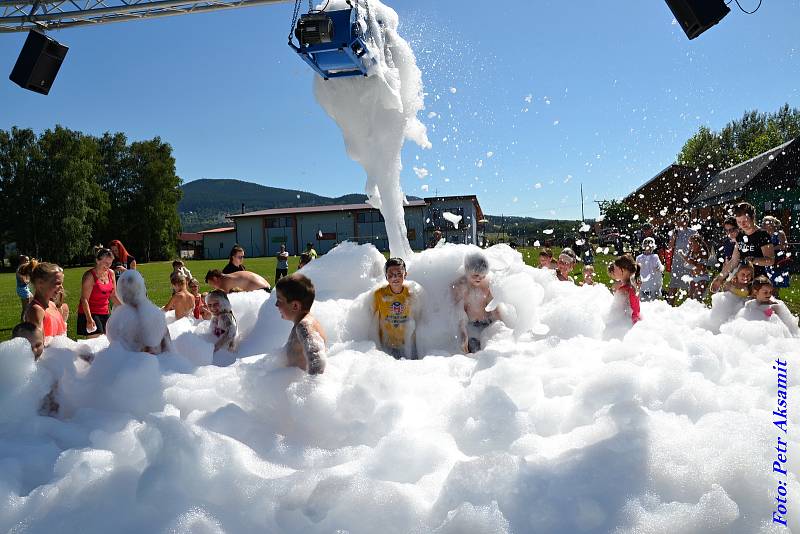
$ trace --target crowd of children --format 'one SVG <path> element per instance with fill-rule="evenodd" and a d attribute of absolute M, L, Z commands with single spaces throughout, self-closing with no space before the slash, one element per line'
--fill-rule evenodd
<path fill-rule="evenodd" d="M 205 280 L 215 289 L 204 296 L 199 293 L 199 283 L 180 260 L 175 260 L 170 278 L 173 294 L 165 306 L 159 309 L 147 299 L 143 277 L 134 269 L 126 269 L 115 284 L 121 307 L 110 318 L 106 332 L 111 343 L 119 342 L 129 350 L 158 354 L 172 349 L 164 312 L 173 311 L 176 319 L 208 320 L 215 350 L 237 351 L 239 339 L 237 323 L 228 294 L 243 290 L 271 290 L 268 281 L 254 273 L 240 269 L 227 274 L 215 270 L 209 271 Z M 800 335 L 800 329 L 786 306 L 776 298 L 774 281 L 762 271 L 768 256 L 756 254 L 751 248 L 735 249 L 720 276 L 711 283 L 709 247 L 698 234 L 686 235 L 686 249 L 676 252 L 684 266 L 672 275 L 682 274 L 688 297 L 701 300 L 708 287 L 728 293 L 731 314 L 753 319 L 769 319 L 774 315 L 781 319 L 793 335 Z M 416 331 L 423 318 L 425 292 L 419 284 L 409 280 L 406 264 L 402 258 L 389 258 L 384 265 L 385 283 L 373 290 L 370 301 L 375 343 L 380 349 L 397 359 L 417 359 L 420 355 L 417 348 Z M 13 336 L 28 339 L 36 360 L 40 357 L 50 338 L 65 334 L 70 309 L 63 301 L 63 270 L 56 265 L 26 259 L 17 271 L 17 292 L 22 304 L 22 322 L 14 328 Z M 291 275 L 281 272 L 275 287 L 275 304 L 282 318 L 293 324 L 284 349 L 285 363 L 313 374 L 323 374 L 326 364 L 326 333 L 310 312 L 315 298 L 315 287 L 309 278 L 298 272 Z M 458 320 L 457 340 L 463 353 L 475 353 L 482 349 L 482 333 L 494 322 L 502 319 L 497 307 L 489 306 L 492 301 L 489 259 L 482 251 L 474 250 L 465 255 L 462 270 L 451 285 L 451 304 Z M 653 237 L 644 237 L 636 259 L 625 253 L 608 264 L 608 275 L 614 281 L 611 288 L 632 324 L 641 320 L 641 301 L 650 301 L 664 297 L 663 278 L 665 267 L 655 252 L 656 243 Z M 553 271 L 554 278 L 562 282 L 575 283 L 572 275 L 579 258 L 571 248 L 563 248 L 556 259 L 551 249 L 543 248 L 539 254 L 539 268 Z M 581 286 L 596 285 L 594 266 L 584 265 Z M 747 223 L 742 223 L 737 214 L 737 222 L 746 230 Z M 751 215 L 746 205 L 741 213 Z M 26 290 L 31 283 L 35 291 Z"/>

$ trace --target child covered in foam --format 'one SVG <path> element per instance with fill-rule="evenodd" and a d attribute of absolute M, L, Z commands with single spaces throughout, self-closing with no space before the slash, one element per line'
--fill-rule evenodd
<path fill-rule="evenodd" d="M 723 286 L 724 291 L 712 295 L 712 306 L 709 318 L 708 329 L 717 334 L 721 325 L 734 318 L 744 306 L 751 293 L 751 285 L 754 274 L 754 267 L 750 262 L 740 265 Z"/>
<path fill-rule="evenodd" d="M 384 271 L 387 284 L 378 288 L 373 292 L 372 311 L 375 321 L 376 338 L 383 350 L 395 358 L 417 359 L 415 336 L 415 329 L 422 307 L 421 301 L 422 289 L 420 285 L 414 282 L 406 280 L 407 272 L 405 262 L 400 258 L 391 258 L 385 262 Z"/>
<path fill-rule="evenodd" d="M 464 259 L 464 274 L 453 283 L 452 290 L 452 296 L 457 308 L 459 319 L 459 332 L 461 347 L 464 353 L 473 353 L 482 349 L 481 334 L 493 322 L 501 319 L 497 308 L 487 312 L 487 307 L 493 298 L 490 288 L 489 265 L 487 257 L 480 251 L 467 253 Z"/>
<path fill-rule="evenodd" d="M 107 334 L 110 344 L 121 344 L 127 351 L 138 352 L 147 352 L 155 355 L 172 350 L 172 344 L 164 312 L 147 298 L 144 277 L 136 270 L 127 270 L 120 277 L 117 283 L 116 293 L 123 304 L 115 308 L 108 322 Z"/>
<path fill-rule="evenodd" d="M 311 374 L 322 374 L 326 366 L 326 348 L 327 338 L 323 329 L 318 320 L 311 315 L 310 311 L 315 299 L 315 288 L 312 282 L 305 276 L 299 273 L 295 273 L 279 280 L 276 284 L 277 299 L 275 304 L 282 318 L 292 322 L 293 326 L 284 349 L 289 367 L 297 367 Z"/>
<path fill-rule="evenodd" d="M 232 352 L 238 351 L 238 328 L 236 319 L 232 311 L 232 307 L 229 299 L 226 293 L 218 288 L 208 293 L 205 299 L 207 308 L 211 315 L 211 321 L 210 328 L 214 338 L 214 352 L 224 348 Z"/>
<path fill-rule="evenodd" d="M 773 297 L 773 287 L 772 283 L 768 277 L 763 276 L 756 277 L 751 286 L 751 295 L 752 299 L 747 302 L 737 316 L 750 320 L 756 320 L 776 322 L 782 322 L 788 329 L 791 335 L 796 337 L 800 335 L 800 328 L 797 317 L 792 315 L 785 303 Z"/>

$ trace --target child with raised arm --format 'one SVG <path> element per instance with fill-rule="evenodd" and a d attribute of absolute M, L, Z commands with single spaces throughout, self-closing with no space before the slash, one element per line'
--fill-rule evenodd
<path fill-rule="evenodd" d="M 285 346 L 287 366 L 300 368 L 311 374 L 323 374 L 326 364 L 326 335 L 320 324 L 310 313 L 315 297 L 315 289 L 313 283 L 305 276 L 299 273 L 295 273 L 289 276 L 282 277 L 276 284 L 277 298 L 276 305 L 282 318 L 294 323 Z"/>
<path fill-rule="evenodd" d="M 741 316 L 753 320 L 771 320 L 773 315 L 778 317 L 786 326 L 793 336 L 800 336 L 800 329 L 797 318 L 793 316 L 785 303 L 774 298 L 773 293 L 773 286 L 771 280 L 766 276 L 762 275 L 755 278 L 752 283 L 751 288 L 751 295 L 752 299 L 745 304 L 744 309 L 740 312 Z"/>
<path fill-rule="evenodd" d="M 464 261 L 464 268 L 465 274 L 455 281 L 452 287 L 452 295 L 460 315 L 459 322 L 459 331 L 461 346 L 464 353 L 473 353 L 482 349 L 480 338 L 483 330 L 496 320 L 500 318 L 496 309 L 490 312 L 486 312 L 486 307 L 493 298 L 489 285 L 489 261 L 481 251 L 466 254 Z"/>
<path fill-rule="evenodd" d="M 377 289 L 373 294 L 372 308 L 377 320 L 377 338 L 382 349 L 396 359 L 404 358 L 411 359 L 417 359 L 415 336 L 415 329 L 421 308 L 419 301 L 421 289 L 418 284 L 406 280 L 407 272 L 405 262 L 400 258 L 391 258 L 385 262 L 384 272 L 388 284 Z"/>
<path fill-rule="evenodd" d="M 644 302 L 658 299 L 661 295 L 663 287 L 663 277 L 664 267 L 659 257 L 655 254 L 656 246 L 656 240 L 652 237 L 648 237 L 643 240 L 641 246 L 643 252 L 636 257 L 636 262 L 639 266 L 642 283 L 640 289 L 640 300 Z"/>
<path fill-rule="evenodd" d="M 227 294 L 221 290 L 217 289 L 208 293 L 205 298 L 207 307 L 211 315 L 211 322 L 210 327 L 215 339 L 214 352 L 224 348 L 234 353 L 238 348 L 238 341 L 237 336 L 238 330 L 237 323 L 232 311 L 232 307 Z"/>
<path fill-rule="evenodd" d="M 746 299 L 750 296 L 752 283 L 754 278 L 754 267 L 750 262 L 739 265 L 733 277 L 723 283 L 723 290 L 733 294 L 742 299 Z"/>
<path fill-rule="evenodd" d="M 170 281 L 173 289 L 173 293 L 167 304 L 162 308 L 165 312 L 173 310 L 175 313 L 175 319 L 179 320 L 184 317 L 192 315 L 195 307 L 195 297 L 187 290 L 187 280 L 183 273 L 179 271 L 174 271 L 170 276 Z"/>
<path fill-rule="evenodd" d="M 630 316 L 633 324 L 637 323 L 640 319 L 640 303 L 636 288 L 639 282 L 640 268 L 629 255 L 623 255 L 614 260 L 609 266 L 609 271 L 611 278 L 615 281 L 613 288 L 615 295 L 625 298 L 625 309 L 630 311 Z"/>

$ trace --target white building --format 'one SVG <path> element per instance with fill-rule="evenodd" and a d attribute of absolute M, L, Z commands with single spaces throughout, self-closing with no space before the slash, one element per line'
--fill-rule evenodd
<path fill-rule="evenodd" d="M 228 259 L 231 249 L 236 243 L 236 234 L 235 227 L 224 227 L 198 232 L 202 235 L 203 247 L 203 257 L 206 259 Z"/>
<path fill-rule="evenodd" d="M 388 250 L 388 240 L 383 218 L 378 210 L 367 204 L 339 205 L 270 209 L 228 216 L 235 224 L 234 229 L 219 229 L 203 232 L 205 258 L 227 258 L 231 245 L 239 243 L 250 257 L 273 256 L 278 252 L 281 244 L 285 244 L 289 253 L 295 255 L 301 253 L 310 242 L 320 255 L 326 252 L 342 241 L 365 242 L 373 243 L 379 250 Z M 475 195 L 453 197 L 438 197 L 409 201 L 405 207 L 405 218 L 409 243 L 413 249 L 420 250 L 430 243 L 434 230 L 441 230 L 448 242 L 478 244 L 478 222 L 484 217 Z M 443 217 L 446 212 L 463 217 L 456 230 L 453 223 Z"/>

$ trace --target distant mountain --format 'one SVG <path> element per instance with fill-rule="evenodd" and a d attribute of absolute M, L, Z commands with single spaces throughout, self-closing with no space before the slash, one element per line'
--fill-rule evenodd
<path fill-rule="evenodd" d="M 349 194 L 337 197 L 327 197 L 297 190 L 272 187 L 239 180 L 227 179 L 200 179 L 184 184 L 181 188 L 184 196 L 179 203 L 179 210 L 183 231 L 191 232 L 231 224 L 225 217 L 230 214 L 266 209 L 364 203 L 367 198 L 365 194 Z M 418 197 L 407 197 L 412 200 Z"/>

